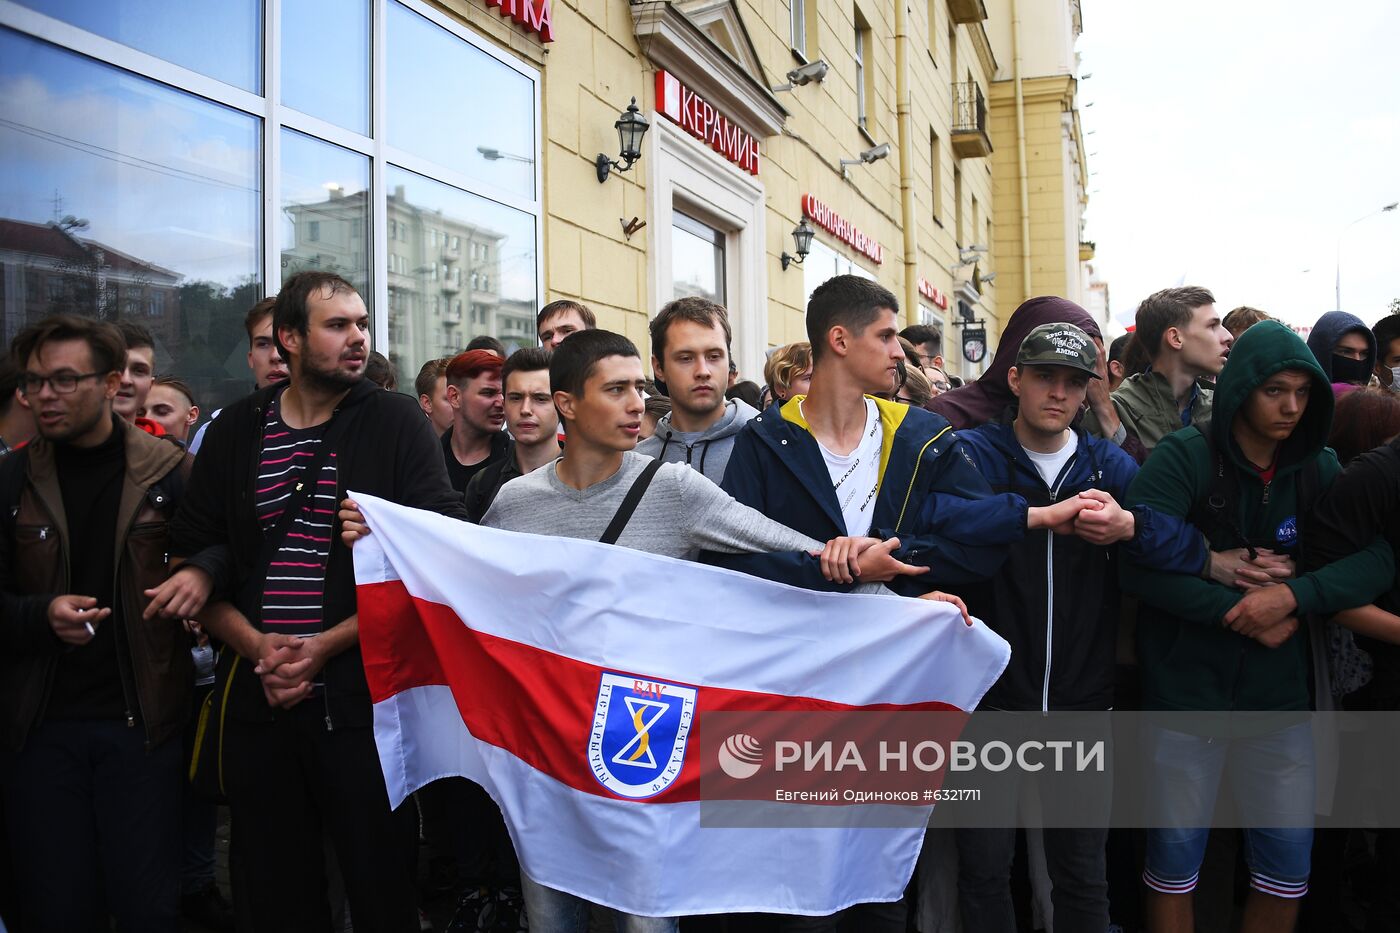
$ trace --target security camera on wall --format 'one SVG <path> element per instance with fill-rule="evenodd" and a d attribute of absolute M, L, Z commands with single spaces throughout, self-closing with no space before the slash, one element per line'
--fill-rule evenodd
<path fill-rule="evenodd" d="M 866 163 L 871 163 L 885 158 L 890 154 L 890 143 L 884 143 L 864 151 L 859 154 L 860 161 Z"/>
<path fill-rule="evenodd" d="M 773 92 L 790 91 L 795 87 L 801 87 L 813 82 L 821 83 L 829 70 L 829 64 L 823 60 L 819 59 L 789 71 L 786 76 L 787 83 L 771 88 Z"/>

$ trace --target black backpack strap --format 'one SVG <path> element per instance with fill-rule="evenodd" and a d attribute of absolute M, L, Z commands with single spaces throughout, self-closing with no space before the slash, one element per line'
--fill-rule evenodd
<path fill-rule="evenodd" d="M 655 475 L 663 464 L 657 459 L 651 461 L 636 478 L 607 528 L 599 539 L 602 543 L 615 544 L 631 518 Z"/>
<path fill-rule="evenodd" d="M 1249 553 L 1251 559 L 1257 556 L 1257 552 L 1241 529 L 1236 516 L 1239 496 L 1238 479 L 1233 468 L 1225 463 L 1224 453 L 1216 443 L 1212 433 L 1210 420 L 1206 420 L 1196 426 L 1207 447 L 1210 465 L 1210 481 L 1205 494 L 1194 503 L 1185 518 L 1208 538 L 1212 529 L 1222 524 L 1235 534 L 1240 543 Z"/>
<path fill-rule="evenodd" d="M 298 481 L 274 527 L 264 533 L 263 544 L 259 557 L 258 572 L 260 578 L 265 578 L 271 563 L 275 558 L 288 532 L 308 499 L 313 495 L 324 465 L 339 442 L 347 433 L 351 423 L 359 412 L 357 407 L 343 412 L 338 411 L 331 419 L 322 435 L 315 454 L 311 461 L 302 471 Z"/>

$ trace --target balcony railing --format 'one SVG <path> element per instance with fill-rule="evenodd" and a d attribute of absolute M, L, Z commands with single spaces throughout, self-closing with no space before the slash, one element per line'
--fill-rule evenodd
<path fill-rule="evenodd" d="M 984 95 L 976 82 L 960 82 L 952 85 L 953 101 L 953 117 L 950 135 L 954 153 L 960 158 L 972 158 L 985 157 L 993 151 L 986 131 L 987 107 Z"/>

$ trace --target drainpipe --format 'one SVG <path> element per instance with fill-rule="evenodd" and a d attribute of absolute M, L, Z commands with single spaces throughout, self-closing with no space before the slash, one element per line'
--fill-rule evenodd
<path fill-rule="evenodd" d="M 1021 231 L 1022 301 L 1031 297 L 1031 250 L 1028 170 L 1023 92 L 1022 88 L 1020 40 L 1020 20 L 1017 0 L 1011 0 L 1013 63 L 1013 74 L 1019 183 Z"/>
<path fill-rule="evenodd" d="M 908 57 L 909 46 L 907 0 L 895 0 L 895 55 L 897 110 L 897 128 L 900 168 L 900 193 L 903 234 L 904 293 L 904 314 L 906 323 L 910 325 L 918 323 L 919 299 L 917 280 L 918 274 L 918 228 L 915 209 L 912 145 L 912 117 Z"/>

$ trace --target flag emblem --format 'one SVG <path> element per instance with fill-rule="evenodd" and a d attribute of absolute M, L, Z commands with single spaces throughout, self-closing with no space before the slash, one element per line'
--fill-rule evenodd
<path fill-rule="evenodd" d="M 614 794 L 633 799 L 652 797 L 668 788 L 681 773 L 695 706 L 697 689 L 678 684 L 605 671 L 601 677 L 588 748 L 589 767 L 597 780 Z"/>

